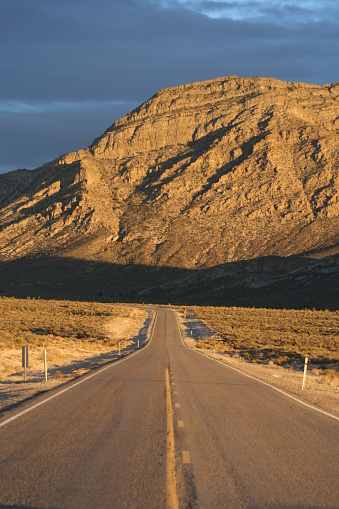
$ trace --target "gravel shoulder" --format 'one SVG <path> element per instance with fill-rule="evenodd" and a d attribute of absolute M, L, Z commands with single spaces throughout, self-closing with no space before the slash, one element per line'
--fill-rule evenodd
<path fill-rule="evenodd" d="M 299 399 L 304 402 L 331 414 L 339 418 L 339 387 L 324 382 L 324 377 L 316 376 L 307 371 L 306 387 L 302 391 L 303 370 L 294 370 L 282 366 L 265 364 L 257 364 L 245 361 L 236 354 L 232 356 L 226 353 L 216 352 L 215 355 L 213 350 L 202 348 L 197 348 L 198 341 L 204 340 L 206 341 L 215 334 L 203 321 L 195 318 L 184 318 L 182 311 L 176 311 L 177 317 L 183 340 L 188 348 L 195 349 L 203 354 L 220 361 L 233 368 L 237 369 L 245 374 L 259 379 Z"/>
<path fill-rule="evenodd" d="M 109 333 L 119 340 L 121 338 L 121 346 L 120 355 L 117 347 L 103 353 L 94 346 L 84 351 L 79 351 L 76 356 L 72 350 L 72 360 L 67 362 L 64 358 L 51 364 L 48 368 L 48 379 L 46 383 L 43 369 L 29 369 L 27 372 L 27 381 L 23 382 L 23 371 L 17 372 L 13 374 L 1 376 L 0 383 L 0 413 L 3 413 L 36 396 L 79 377 L 87 373 L 92 370 L 114 361 L 133 352 L 147 343 L 149 339 L 155 315 L 154 311 L 147 309 L 147 315 L 141 322 L 137 323 L 126 342 L 122 340 L 126 337 L 126 330 L 130 329 L 131 323 L 124 319 L 114 318 L 108 325 Z"/>

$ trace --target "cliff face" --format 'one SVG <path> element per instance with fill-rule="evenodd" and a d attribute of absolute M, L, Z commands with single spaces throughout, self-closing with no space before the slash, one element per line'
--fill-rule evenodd
<path fill-rule="evenodd" d="M 18 171 L 0 177 L 0 253 L 2 261 L 28 256 L 59 255 L 126 265 L 130 263 L 191 269 L 211 268 L 222 264 L 265 257 L 286 257 L 304 255 L 320 258 L 337 253 L 339 248 L 339 84 L 320 86 L 283 82 L 266 78 L 239 79 L 235 76 L 163 90 L 113 125 L 86 150 L 68 154 L 31 172 Z"/>

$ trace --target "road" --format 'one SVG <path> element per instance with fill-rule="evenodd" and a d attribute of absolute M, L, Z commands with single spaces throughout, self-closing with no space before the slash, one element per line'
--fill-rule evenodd
<path fill-rule="evenodd" d="M 132 356 L 95 372 L 55 392 L 44 395 L 0 418 L 0 508 L 56 509 L 79 508 L 167 508 L 173 507 L 226 508 L 304 508 L 339 508 L 339 433 L 339 421 L 297 403 L 260 383 L 183 346 L 174 311 L 158 307 L 152 340 L 149 345 Z"/>

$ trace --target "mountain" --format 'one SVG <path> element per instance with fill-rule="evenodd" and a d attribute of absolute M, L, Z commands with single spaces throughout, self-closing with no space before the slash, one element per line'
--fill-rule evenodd
<path fill-rule="evenodd" d="M 32 171 L 19 170 L 0 176 L 0 257 L 3 294 L 32 292 L 34 280 L 45 266 L 45 282 L 40 289 L 42 294 L 54 295 L 56 286 L 66 292 L 68 283 L 86 298 L 98 293 L 116 299 L 195 301 L 217 303 L 264 304 L 273 295 L 274 305 L 284 306 L 293 301 L 293 306 L 338 306 L 339 200 L 339 83 L 321 86 L 287 82 L 266 78 L 240 78 L 233 76 L 161 90 L 138 108 L 117 121 L 87 149 L 65 155 Z M 26 267 L 23 277 L 20 267 Z M 61 267 L 73 267 L 70 272 Z M 57 265 L 57 275 L 52 276 Z"/>

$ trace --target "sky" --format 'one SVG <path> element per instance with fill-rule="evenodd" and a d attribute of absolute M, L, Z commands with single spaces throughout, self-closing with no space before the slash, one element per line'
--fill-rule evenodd
<path fill-rule="evenodd" d="M 339 81 L 339 0 L 60 0 L 0 0 L 0 173 L 20 168 L 33 169 L 68 152 L 85 148 L 119 118 L 149 98 L 160 89 L 180 84 L 231 75 L 243 77 L 266 76 L 289 81 L 323 84 Z"/>

